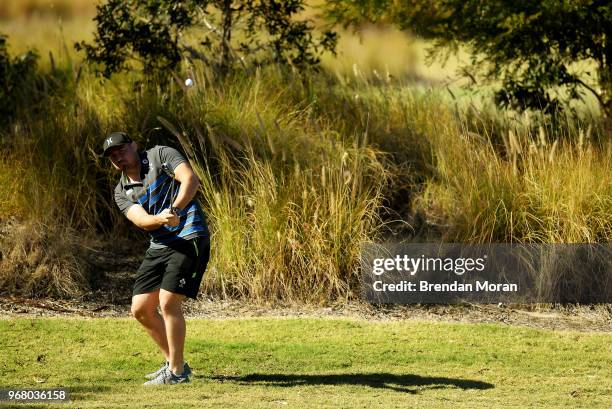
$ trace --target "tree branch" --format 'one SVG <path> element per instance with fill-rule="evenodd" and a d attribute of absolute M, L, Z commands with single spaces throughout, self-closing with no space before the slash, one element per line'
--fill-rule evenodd
<path fill-rule="evenodd" d="M 602 108 L 605 108 L 606 105 L 601 96 L 601 95 L 596 92 L 596 90 L 587 84 L 579 78 L 576 78 L 575 81 L 579 84 L 586 88 L 588 90 L 596 97 Z"/>

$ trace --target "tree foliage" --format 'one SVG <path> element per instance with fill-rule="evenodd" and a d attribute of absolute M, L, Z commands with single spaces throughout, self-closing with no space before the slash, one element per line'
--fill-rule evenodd
<path fill-rule="evenodd" d="M 470 46 L 473 57 L 472 64 L 488 80 L 502 83 L 496 94 L 496 101 L 502 106 L 520 109 L 537 109 L 551 112 L 560 108 L 562 102 L 582 98 L 587 92 L 595 95 L 605 115 L 612 115 L 612 49 L 610 43 L 612 36 L 612 3 L 608 0 L 492 0 L 484 2 L 477 0 L 441 0 L 433 2 L 425 0 L 331 0 L 328 7 L 328 16 L 345 25 L 355 25 L 365 21 L 390 22 L 403 29 L 409 29 L 426 38 L 437 40 L 437 45 L 454 48 L 459 44 Z"/>
<path fill-rule="evenodd" d="M 245 68 L 275 62 L 301 68 L 318 65 L 320 52 L 335 50 L 336 34 L 328 30 L 318 37 L 313 35 L 313 22 L 294 18 L 304 9 L 303 0 L 274 0 L 238 1 L 228 0 L 108 0 L 98 6 L 95 18 L 97 27 L 93 44 L 83 42 L 76 44 L 76 49 L 85 51 L 87 60 L 100 65 L 102 74 L 107 77 L 114 73 L 129 68 L 132 60 L 140 61 L 145 72 L 150 74 L 174 67 L 185 57 L 200 59 L 223 73 L 238 65 Z M 186 31 L 194 29 L 201 34 L 198 44 L 190 44 L 184 40 Z"/>

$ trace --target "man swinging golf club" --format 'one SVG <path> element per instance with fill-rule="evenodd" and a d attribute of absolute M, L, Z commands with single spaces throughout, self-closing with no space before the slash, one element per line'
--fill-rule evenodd
<path fill-rule="evenodd" d="M 139 228 L 149 232 L 151 237 L 150 244 L 143 261 L 137 272 L 133 292 L 131 311 L 135 318 L 141 323 L 165 356 L 165 361 L 160 369 L 145 376 L 150 380 L 144 385 L 190 383 L 191 368 L 183 359 L 186 325 L 182 310 L 182 303 L 186 297 L 195 299 L 209 258 L 210 246 L 208 229 L 202 212 L 194 198 L 199 186 L 199 181 L 186 159 L 175 149 L 165 146 L 156 146 L 151 149 L 139 152 L 136 144 L 124 132 L 112 132 L 103 143 L 103 154 L 111 160 L 113 167 L 122 172 L 114 193 L 115 202 L 126 217 Z M 161 314 L 157 310 L 159 305 Z"/>

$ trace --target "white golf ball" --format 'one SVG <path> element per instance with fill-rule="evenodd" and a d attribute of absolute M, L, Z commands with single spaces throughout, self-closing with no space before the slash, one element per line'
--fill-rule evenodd
<path fill-rule="evenodd" d="M 185 84 L 187 87 L 191 87 L 193 84 L 193 80 L 190 78 L 188 78 L 185 80 Z"/>

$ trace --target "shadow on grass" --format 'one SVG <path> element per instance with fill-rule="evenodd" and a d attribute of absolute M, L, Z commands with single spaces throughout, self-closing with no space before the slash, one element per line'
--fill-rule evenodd
<path fill-rule="evenodd" d="M 85 384 L 80 385 L 66 386 L 67 390 L 68 389 L 71 401 L 82 401 L 87 400 L 92 398 L 97 399 L 98 395 L 106 396 L 112 390 L 111 386 L 105 385 Z"/>
<path fill-rule="evenodd" d="M 107 385 L 96 385 L 88 384 L 86 385 L 75 385 L 66 387 L 69 391 L 71 395 L 77 393 L 75 394 L 90 393 L 99 393 L 111 391 L 111 387 Z"/>
<path fill-rule="evenodd" d="M 270 386 L 287 387 L 315 385 L 360 385 L 375 388 L 389 389 L 400 392 L 415 394 L 420 392 L 416 389 L 440 389 L 451 387 L 462 389 L 487 389 L 494 388 L 493 384 L 475 380 L 459 379 L 439 377 L 425 377 L 409 374 L 401 375 L 386 373 L 366 373 L 364 374 L 329 374 L 325 375 L 289 374 L 250 374 L 243 376 L 218 376 L 204 377 L 223 382 L 236 382 L 242 384 L 265 384 Z"/>

